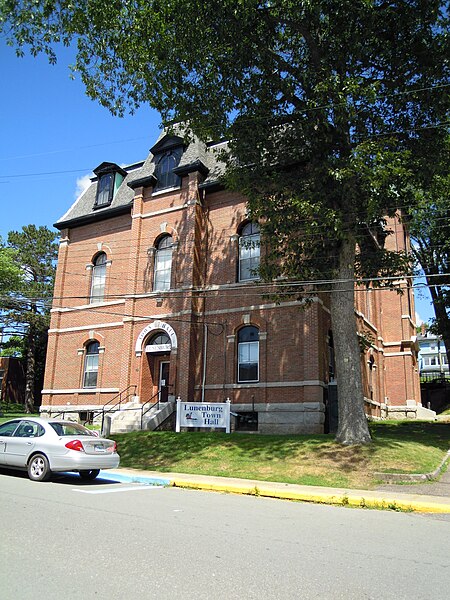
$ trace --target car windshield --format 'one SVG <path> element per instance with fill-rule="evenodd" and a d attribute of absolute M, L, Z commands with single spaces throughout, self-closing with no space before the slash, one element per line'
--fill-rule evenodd
<path fill-rule="evenodd" d="M 59 436 L 77 436 L 84 435 L 95 436 L 92 432 L 81 425 L 76 423 L 66 422 L 50 422 L 51 426 Z"/>

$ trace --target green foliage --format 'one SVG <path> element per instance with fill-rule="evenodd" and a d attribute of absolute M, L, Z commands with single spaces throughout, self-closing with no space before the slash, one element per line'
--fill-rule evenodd
<path fill-rule="evenodd" d="M 42 388 L 50 310 L 50 302 L 52 298 L 57 255 L 56 232 L 43 226 L 27 225 L 20 232 L 12 231 L 8 233 L 7 248 L 13 255 L 20 274 L 19 285 L 11 290 L 3 299 L 1 319 L 6 337 L 2 347 L 2 353 L 26 358 L 26 403 L 31 411 Z"/>
<path fill-rule="evenodd" d="M 0 350 L 0 356 L 23 357 L 26 355 L 25 347 L 24 343 L 25 341 L 23 337 L 17 335 L 8 336 L 2 343 Z"/>
<path fill-rule="evenodd" d="M 427 279 L 431 295 L 436 317 L 429 329 L 432 333 L 442 336 L 449 358 L 450 356 L 450 205 L 450 176 L 449 172 L 450 156 L 450 135 L 444 143 L 438 160 L 428 167 L 429 177 L 425 185 L 414 187 L 414 202 L 408 209 L 408 224 L 413 242 L 413 253 Z"/>
<path fill-rule="evenodd" d="M 383 278 L 405 274 L 409 257 L 385 250 L 382 220 L 413 202 L 412 188 L 429 180 L 429 164 L 439 155 L 448 126 L 450 50 L 448 1 L 440 0 L 388 2 L 381 0 L 278 0 L 274 2 L 222 0 L 137 0 L 105 2 L 97 0 L 4 0 L 0 10 L 0 28 L 20 55 L 28 46 L 32 54 L 46 52 L 51 63 L 56 60 L 54 43 L 77 43 L 78 53 L 74 69 L 85 83 L 87 94 L 119 116 L 145 102 L 160 111 L 163 120 L 187 123 L 186 136 L 194 133 L 203 140 L 229 138 L 227 186 L 247 195 L 252 216 L 262 222 L 267 249 L 261 275 L 270 279 L 281 274 L 291 280 L 322 282 L 330 292 L 339 387 L 353 381 L 353 388 L 340 391 L 340 427 L 345 422 L 348 433 L 337 433 L 346 444 L 367 440 L 360 375 L 347 369 L 359 361 L 351 284 L 355 276 L 360 279 L 377 277 L 376 284 L 384 284 Z M 301 295 L 314 289 L 309 283 L 301 288 Z M 341 357 L 350 352 L 352 358 L 345 363 Z"/>
<path fill-rule="evenodd" d="M 23 227 L 21 232 L 11 231 L 8 235 L 8 248 L 14 252 L 16 263 L 21 271 L 21 285 L 9 296 L 9 300 L 6 304 L 7 313 L 5 321 L 9 324 L 20 324 L 26 327 L 31 326 L 37 329 L 44 329 L 48 326 L 49 302 L 52 297 L 55 271 L 55 263 L 57 255 L 56 233 L 43 226 L 28 225 Z"/>
<path fill-rule="evenodd" d="M 0 294 L 5 294 L 19 287 L 21 280 L 21 272 L 15 260 L 15 252 L 10 248 L 0 245 Z"/>

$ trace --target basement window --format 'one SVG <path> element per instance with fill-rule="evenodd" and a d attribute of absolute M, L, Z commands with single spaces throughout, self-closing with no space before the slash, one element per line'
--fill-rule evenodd
<path fill-rule="evenodd" d="M 236 414 L 235 431 L 258 431 L 258 412 L 240 412 Z"/>

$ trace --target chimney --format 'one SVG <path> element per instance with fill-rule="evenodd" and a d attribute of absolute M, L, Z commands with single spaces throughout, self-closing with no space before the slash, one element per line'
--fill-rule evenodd
<path fill-rule="evenodd" d="M 426 325 L 427 324 L 423 323 L 421 325 L 421 332 L 424 337 L 426 334 Z"/>

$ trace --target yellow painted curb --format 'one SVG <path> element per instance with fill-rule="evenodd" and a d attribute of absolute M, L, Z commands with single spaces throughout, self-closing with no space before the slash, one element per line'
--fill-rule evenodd
<path fill-rule="evenodd" d="M 170 485 L 174 487 L 240 494 L 269 497 L 290 500 L 335 505 L 386 510 L 395 510 L 432 513 L 450 513 L 450 505 L 437 503 L 418 501 L 406 501 L 395 498 L 372 498 L 359 495 L 345 494 L 313 493 L 290 490 L 280 490 L 260 485 L 236 484 L 190 481 L 178 479 L 172 479 Z"/>

